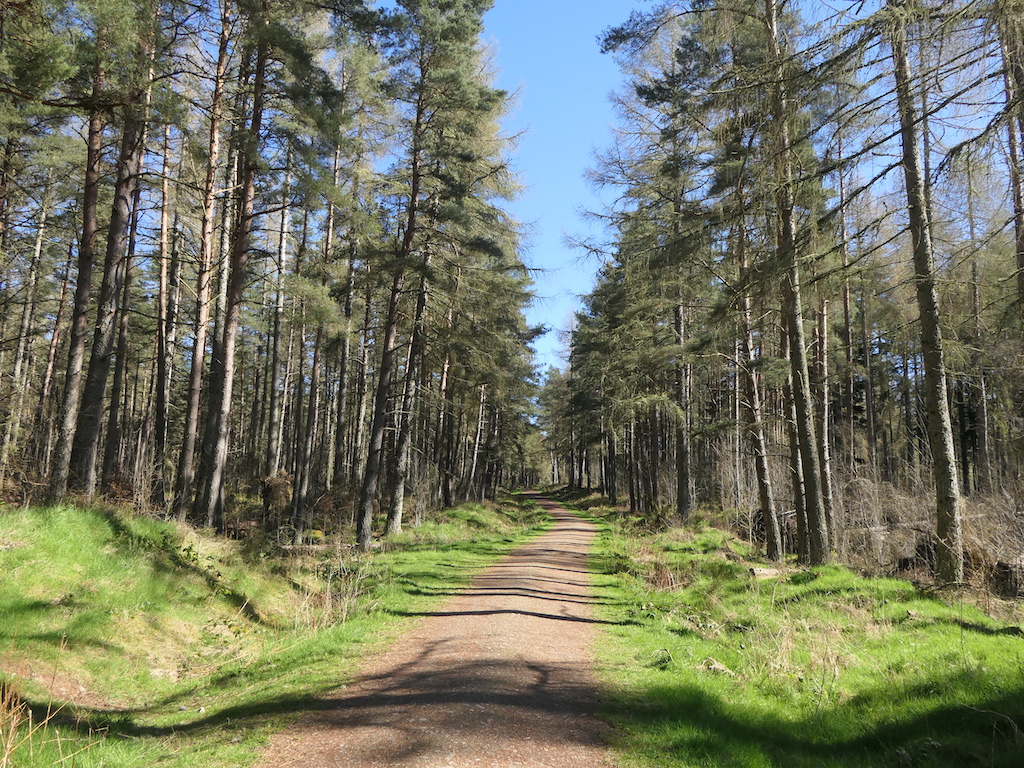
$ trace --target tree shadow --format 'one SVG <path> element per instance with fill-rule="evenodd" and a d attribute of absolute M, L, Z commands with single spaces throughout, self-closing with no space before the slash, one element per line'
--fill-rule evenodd
<path fill-rule="evenodd" d="M 605 713 L 628 734 L 641 734 L 644 752 L 664 751 L 694 765 L 807 767 L 866 768 L 874 766 L 906 766 L 940 768 L 956 766 L 1021 766 L 1024 755 L 1024 687 L 972 703 L 969 673 L 896 689 L 888 684 L 799 718 L 784 707 L 771 712 L 740 700 L 731 703 L 698 684 L 659 685 L 605 706 Z M 945 691 L 944 701 L 961 700 L 961 704 L 937 703 L 925 712 L 927 698 L 934 698 L 936 690 Z M 885 718 L 872 724 L 870 718 Z"/>

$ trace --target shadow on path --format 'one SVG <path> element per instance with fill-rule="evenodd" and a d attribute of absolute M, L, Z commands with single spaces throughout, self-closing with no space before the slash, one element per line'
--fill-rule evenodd
<path fill-rule="evenodd" d="M 376 660 L 352 686 L 305 708 L 306 715 L 297 727 L 276 739 L 265 756 L 262 766 L 359 766 L 532 765 L 565 768 L 604 765 L 606 726 L 594 716 L 600 699 L 592 671 L 591 643 L 595 626 L 604 623 L 591 616 L 595 600 L 587 563 L 594 526 L 549 501 L 536 499 L 555 519 L 555 527 L 500 561 L 437 610 L 414 614 L 422 618 L 416 629 Z"/>

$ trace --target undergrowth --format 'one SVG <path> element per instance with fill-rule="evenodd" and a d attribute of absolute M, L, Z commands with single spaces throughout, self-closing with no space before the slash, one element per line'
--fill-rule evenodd
<path fill-rule="evenodd" d="M 546 516 L 532 502 L 511 497 L 496 505 L 467 505 L 444 512 L 364 555 L 333 541 L 286 555 L 267 548 L 230 542 L 178 525 L 113 510 L 71 508 L 0 510 L 0 756 L 0 768 L 41 768 L 45 766 L 245 766 L 254 760 L 271 732 L 309 706 L 313 698 L 346 682 L 368 651 L 397 632 L 402 619 L 425 611 L 429 600 L 450 595 L 489 562 L 546 525 Z"/>
<path fill-rule="evenodd" d="M 609 695 L 607 711 L 630 766 L 762 766 L 854 768 L 968 766 L 1024 766 L 1024 634 L 1018 624 L 993 619 L 956 596 L 924 591 L 903 580 L 863 577 L 839 565 L 810 569 L 760 563 L 751 547 L 728 533 L 699 525 L 657 533 L 594 503 L 590 510 L 604 529 L 594 559 L 603 599 L 602 617 L 610 626 L 599 654 Z"/>

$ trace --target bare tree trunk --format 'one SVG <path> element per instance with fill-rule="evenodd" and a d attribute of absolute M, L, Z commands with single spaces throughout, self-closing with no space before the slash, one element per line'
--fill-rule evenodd
<path fill-rule="evenodd" d="M 295 530 L 295 544 L 302 544 L 305 530 L 309 527 L 309 510 L 308 498 L 311 482 L 313 449 L 318 429 L 318 419 L 320 407 L 320 382 L 321 354 L 324 336 L 324 325 L 320 322 L 315 336 L 309 389 L 305 428 L 300 440 L 299 453 L 296 464 L 295 485 L 293 496 L 293 526 Z"/>
<path fill-rule="evenodd" d="M 371 548 L 373 513 L 381 476 L 384 471 L 384 438 L 388 416 L 388 404 L 393 383 L 400 301 L 404 285 L 405 272 L 404 265 L 400 265 L 395 271 L 381 342 L 381 357 L 371 419 L 371 424 L 365 469 L 357 514 L 357 542 L 360 549 L 366 552 Z"/>
<path fill-rule="evenodd" d="M 10 407 L 6 415 L 3 439 L 0 445 L 0 490 L 4 486 L 12 446 L 18 439 L 24 415 L 23 411 L 27 386 L 26 373 L 32 345 L 32 337 L 31 330 L 34 319 L 39 266 L 41 260 L 49 210 L 49 194 L 48 185 L 42 190 L 40 208 L 36 225 L 36 235 L 27 278 L 24 284 L 24 298 L 17 338 L 17 343 L 11 376 L 12 387 Z"/>
<path fill-rule="evenodd" d="M 438 407 L 433 452 L 433 459 L 438 475 L 438 496 L 442 505 L 446 508 L 453 506 L 455 425 L 454 420 L 455 397 L 452 383 L 453 351 L 449 345 L 446 351 L 440 374 L 438 389 Z M 449 332 L 454 328 L 454 303 L 449 305 L 446 315 L 445 325 Z M 461 267 L 457 276 L 454 296 L 458 295 L 461 277 Z"/>
<path fill-rule="evenodd" d="M 906 37 L 905 10 L 892 0 L 888 0 L 894 21 L 888 28 L 892 47 L 901 133 L 903 167 L 907 194 L 910 229 L 913 242 L 913 257 L 924 359 L 925 399 L 927 410 L 927 431 L 932 454 L 932 468 L 935 485 L 937 526 L 936 576 L 946 582 L 962 582 L 964 575 L 964 563 L 962 529 L 962 502 L 954 446 L 954 440 L 947 396 L 946 378 L 926 195 L 918 152 L 917 117 L 915 110 Z"/>
<path fill-rule="evenodd" d="M 178 457 L 174 494 L 174 513 L 179 520 L 184 520 L 192 500 L 195 472 L 195 457 L 200 427 L 199 418 L 203 379 L 210 322 L 214 239 L 214 227 L 216 218 L 217 178 L 220 156 L 224 93 L 227 74 L 232 26 L 230 20 L 231 0 L 221 0 L 221 28 L 218 46 L 218 55 L 211 102 L 206 176 L 204 180 L 199 262 L 196 280 L 196 299 L 195 332 L 190 363 L 188 390 L 183 429 L 182 445 Z M 229 207 L 225 197 L 225 211 Z"/>
<path fill-rule="evenodd" d="M 464 497 L 468 499 L 472 493 L 477 474 L 483 436 L 487 400 L 486 393 L 487 384 L 479 384 L 480 393 L 477 419 L 474 440 L 473 438 L 471 459 L 466 476 Z"/>
<path fill-rule="evenodd" d="M 168 425 L 168 408 L 170 393 L 174 324 L 171 317 L 170 281 L 175 270 L 171 267 L 169 276 L 170 246 L 170 174 L 171 128 L 168 124 L 164 129 L 158 265 L 158 301 L 155 398 L 155 409 L 153 475 L 154 480 L 152 502 L 162 510 L 166 505 L 166 448 Z"/>
<path fill-rule="evenodd" d="M 744 287 L 744 294 L 741 298 L 742 344 L 743 362 L 742 366 L 746 392 L 745 401 L 747 421 L 747 433 L 754 459 L 760 510 L 766 538 L 766 556 L 772 560 L 780 560 L 784 554 L 769 466 L 767 442 L 764 430 L 764 417 L 760 386 L 757 375 L 750 296 Z M 741 273 L 747 273 L 745 247 L 741 254 Z M 741 232 L 740 241 L 745 241 L 745 237 Z M 745 278 L 741 276 L 741 282 L 745 282 Z"/>
<path fill-rule="evenodd" d="M 1013 27 L 1020 25 L 1019 8 L 1011 8 L 1015 4 L 1001 2 L 999 17 L 997 21 L 1004 72 L 1004 87 L 1006 104 L 1018 104 L 1007 123 L 1007 139 L 1010 159 L 1009 166 L 1013 210 L 1016 269 L 1017 299 L 1024 313 L 1024 155 L 1021 144 L 1024 136 L 1024 109 L 1019 100 L 1024 89 L 1024 52 L 1013 31 Z"/>
<path fill-rule="evenodd" d="M 67 368 L 57 430 L 61 437 L 57 444 L 49 491 L 50 502 L 59 503 L 64 499 L 69 484 L 73 438 L 78 420 L 82 394 L 82 374 L 84 366 L 89 304 L 98 230 L 98 209 L 103 137 L 105 124 L 100 102 L 105 86 L 106 73 L 98 64 L 94 75 L 92 95 L 93 105 L 87 131 L 87 153 L 82 210 L 82 234 L 79 244 L 76 285 Z"/>
<path fill-rule="evenodd" d="M 263 466 L 263 475 L 267 478 L 274 478 L 279 471 L 282 435 L 278 426 L 281 420 L 282 398 L 282 384 L 279 380 L 282 321 L 284 313 L 284 275 L 288 252 L 290 208 L 287 202 L 290 194 L 290 185 L 291 175 L 289 158 L 286 170 L 283 191 L 285 202 L 282 207 L 278 235 L 278 245 L 275 269 L 275 299 L 272 328 L 270 365 L 267 376 L 267 386 L 269 391 L 268 428 L 267 448 Z"/>
<path fill-rule="evenodd" d="M 976 467 L 975 474 L 975 485 L 977 492 L 984 494 L 990 493 L 992 489 L 992 473 L 988 407 L 987 406 L 987 374 L 981 352 L 981 346 L 983 342 L 983 329 L 981 317 L 982 305 L 978 251 L 974 207 L 974 192 L 973 179 L 968 179 L 968 213 L 970 237 L 971 259 L 973 337 L 972 366 L 976 379 L 970 386 L 970 407 L 973 424 Z"/>
<path fill-rule="evenodd" d="M 134 190 L 128 248 L 124 260 L 122 295 L 115 318 L 118 334 L 115 359 L 115 367 L 109 400 L 108 419 L 100 477 L 103 489 L 107 491 L 120 469 L 119 465 L 122 448 L 123 431 L 121 418 L 123 414 L 128 417 L 121 403 L 122 394 L 126 392 L 125 380 L 127 373 L 127 358 L 129 346 L 130 317 L 129 312 L 131 298 L 132 266 L 135 250 L 137 234 L 138 212 L 141 194 L 138 184 Z"/>
<path fill-rule="evenodd" d="M 413 147 L 410 158 L 410 189 L 405 231 L 398 255 L 381 341 L 381 358 L 374 401 L 367 458 L 357 513 L 357 545 L 365 552 L 371 545 L 373 510 L 384 465 L 384 437 L 388 414 L 388 403 L 393 383 L 399 311 L 408 259 L 412 255 L 418 228 L 419 201 L 422 169 L 420 138 L 425 118 L 422 93 L 417 102 L 412 135 Z"/>
<path fill-rule="evenodd" d="M 352 472 L 350 483 L 353 487 L 365 474 L 367 454 L 364 448 L 366 441 L 366 415 L 369 385 L 369 375 L 371 360 L 371 347 L 370 330 L 373 313 L 372 308 L 372 284 L 368 279 L 366 287 L 361 347 L 360 367 L 356 391 L 357 399 L 350 451 Z"/>
<path fill-rule="evenodd" d="M 746 222 L 741 218 L 737 232 L 736 243 L 740 282 L 743 292 L 740 298 L 742 368 L 744 379 L 747 433 L 754 459 L 760 510 L 766 538 L 766 556 L 772 560 L 781 560 L 784 554 L 774 491 L 771 480 L 767 442 L 764 427 L 764 409 L 758 375 L 753 332 L 752 305 L 750 293 L 750 268 L 747 244 Z M 742 192 L 737 187 L 737 201 L 739 210 L 743 210 Z"/>
<path fill-rule="evenodd" d="M 333 454 L 333 466 L 330 481 L 332 485 L 343 486 L 350 473 L 351 457 L 347 452 L 346 434 L 351 424 L 349 413 L 349 384 L 350 372 L 352 324 L 356 269 L 356 258 L 358 243 L 355 234 L 349 234 L 347 241 L 347 261 L 343 307 L 343 333 L 338 375 L 338 390 L 335 399 L 337 418 L 334 427 Z M 330 202 L 327 230 L 327 237 L 333 242 L 336 212 L 334 204 Z M 334 160 L 334 182 L 337 187 L 339 180 L 340 150 L 336 150 Z M 353 181 L 353 195 L 359 197 L 358 183 Z M 328 257 L 333 259 L 333 254 L 328 253 Z"/>
<path fill-rule="evenodd" d="M 337 420 L 335 427 L 335 462 L 332 482 L 339 487 L 351 476 L 352 460 L 347 434 L 352 431 L 353 421 L 349 413 L 350 407 L 350 374 L 352 351 L 351 337 L 353 332 L 353 296 L 355 288 L 355 249 L 354 244 L 349 251 L 345 296 L 343 307 L 344 321 L 344 332 L 338 373 Z"/>
<path fill-rule="evenodd" d="M 828 299 L 822 299 L 818 314 L 818 324 L 816 330 L 816 366 L 819 391 L 816 406 L 816 414 L 818 437 L 818 449 L 821 472 L 821 490 L 827 528 L 834 535 L 836 530 L 835 526 L 832 473 L 830 379 L 828 360 Z"/>
<path fill-rule="evenodd" d="M 626 456 L 627 480 L 629 503 L 629 510 L 631 514 L 636 514 L 638 510 L 637 491 L 637 464 L 635 430 L 635 417 L 631 416 L 629 422 L 625 428 Z"/>
<path fill-rule="evenodd" d="M 393 535 L 401 532 L 404 506 L 404 500 L 409 468 L 413 426 L 418 396 L 418 373 L 424 340 L 424 323 L 428 299 L 429 285 L 426 272 L 429 268 L 430 254 L 428 250 L 425 256 L 413 321 L 413 328 L 410 340 L 406 366 L 406 379 L 402 405 L 398 418 L 399 424 L 395 463 L 390 490 L 391 502 L 386 524 L 386 535 Z"/>
<path fill-rule="evenodd" d="M 809 562 L 808 526 L 801 447 L 796 428 L 797 417 L 793 393 L 794 389 L 791 363 L 787 368 L 785 382 L 783 386 L 783 395 L 789 452 L 789 462 L 794 509 L 796 518 L 797 556 L 801 562 Z M 781 356 L 789 363 L 791 352 L 791 345 L 788 330 L 788 322 L 785 317 L 787 310 L 784 305 L 781 333 Z"/>
<path fill-rule="evenodd" d="M 878 424 L 877 413 L 875 404 L 873 347 L 872 340 L 868 333 L 867 304 L 866 292 L 862 290 L 861 295 L 861 342 L 864 352 L 865 378 L 865 408 L 866 434 L 868 454 L 867 461 L 873 473 L 877 472 L 878 466 L 877 456 Z"/>
<path fill-rule="evenodd" d="M 679 347 L 675 369 L 676 398 L 680 411 L 676 418 L 676 512 L 680 522 L 685 524 L 689 519 L 692 506 L 691 481 L 689 419 L 689 367 L 684 358 L 683 349 L 685 343 L 684 308 L 681 301 L 676 304 L 674 322 L 677 343 Z"/>
<path fill-rule="evenodd" d="M 837 132 L 838 160 L 839 222 L 840 252 L 842 269 L 843 343 L 845 358 L 843 411 L 846 418 L 845 429 L 845 442 L 848 471 L 855 472 L 856 466 L 856 435 L 854 359 L 851 291 L 849 269 L 849 237 L 846 206 L 847 197 L 846 192 L 843 153 L 842 128 Z"/>
<path fill-rule="evenodd" d="M 194 510 L 195 518 L 218 530 L 223 530 L 223 484 L 227 464 L 235 366 L 236 345 L 254 218 L 255 188 L 259 162 L 258 152 L 265 100 L 268 42 L 261 40 L 257 48 L 253 76 L 251 119 L 244 151 L 240 153 L 238 184 L 241 193 L 234 233 L 232 239 L 226 293 L 226 301 L 220 347 L 220 359 L 214 359 L 211 371 L 210 416 L 213 443 L 203 451 L 212 459 L 199 479 L 200 489 Z"/>
<path fill-rule="evenodd" d="M 39 463 L 41 476 L 49 476 L 54 435 L 51 397 L 56 368 L 57 355 L 62 341 L 64 318 L 67 308 L 73 245 L 69 245 L 68 257 L 61 282 L 61 287 L 57 310 L 52 328 L 44 371 L 35 413 L 33 434 L 34 444 L 34 453 Z"/>
<path fill-rule="evenodd" d="M 614 426 L 609 426 L 606 431 L 605 441 L 606 443 L 606 459 L 607 467 L 606 471 L 607 491 L 609 503 L 613 506 L 617 505 L 618 498 L 617 434 Z"/>
<path fill-rule="evenodd" d="M 831 557 L 826 516 L 822 495 L 821 474 L 813 417 L 813 406 L 803 326 L 800 271 L 796 250 L 794 173 L 792 163 L 793 148 L 790 141 L 787 81 L 779 35 L 777 0 L 765 0 L 766 16 L 769 29 L 769 41 L 776 79 L 773 103 L 773 120 L 775 124 L 779 177 L 776 196 L 779 220 L 778 242 L 781 260 L 788 272 L 782 283 L 787 306 L 788 328 L 797 437 L 799 442 L 808 530 L 808 561 L 813 565 L 827 563 Z"/>
<path fill-rule="evenodd" d="M 987 375 L 979 360 L 978 365 L 979 369 L 978 380 L 973 389 L 974 395 L 974 401 L 973 405 L 976 434 L 977 456 L 977 487 L 979 493 L 986 494 L 991 493 L 995 484 L 993 476 L 990 419 L 988 408 L 987 381 Z"/>
<path fill-rule="evenodd" d="M 114 356 L 117 331 L 115 320 L 124 285 L 132 215 L 145 152 L 147 105 L 142 103 L 144 91 L 138 90 L 133 104 L 126 106 L 117 166 L 117 175 L 107 237 L 103 276 L 99 290 L 96 325 L 88 369 L 82 391 L 81 405 L 72 444 L 71 467 L 86 496 L 91 497 L 95 492 L 99 477 L 98 466 L 103 409 L 111 363 Z"/>

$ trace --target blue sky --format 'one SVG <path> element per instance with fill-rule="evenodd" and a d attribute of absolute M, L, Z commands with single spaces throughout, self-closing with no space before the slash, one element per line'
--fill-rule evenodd
<path fill-rule="evenodd" d="M 535 344 L 541 371 L 552 365 L 564 367 L 558 351 L 563 347 L 559 332 L 567 329 L 579 295 L 589 292 L 597 264 L 564 243 L 565 236 L 587 236 L 594 233 L 593 226 L 581 217 L 582 210 L 599 210 L 600 202 L 583 175 L 593 163 L 594 152 L 610 145 L 613 116 L 608 95 L 620 86 L 620 74 L 611 57 L 600 53 L 596 39 L 606 28 L 625 21 L 633 9 L 645 7 L 643 0 L 498 0 L 485 17 L 485 40 L 494 48 L 498 87 L 518 94 L 516 106 L 506 122 L 508 133 L 523 133 L 514 161 L 526 191 L 509 209 L 513 216 L 530 227 L 525 257 L 527 265 L 538 270 L 534 275 L 537 299 L 528 313 L 529 323 L 549 325 L 552 330 Z"/>

